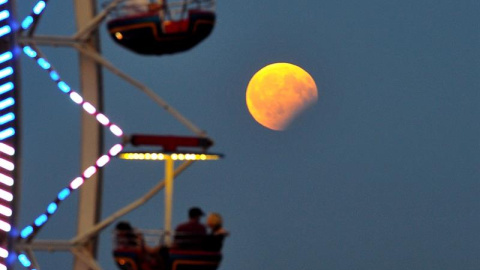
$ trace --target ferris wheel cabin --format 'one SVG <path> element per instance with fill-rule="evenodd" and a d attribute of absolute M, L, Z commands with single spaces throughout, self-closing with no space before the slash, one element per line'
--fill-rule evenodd
<path fill-rule="evenodd" d="M 140 54 L 151 55 L 156 55 L 171 54 L 186 51 L 192 48 L 209 36 L 214 27 L 216 17 L 215 12 L 215 0 L 179 0 L 167 2 L 167 0 L 125 0 L 118 5 L 110 14 L 107 24 L 108 31 L 115 42 L 128 49 Z"/>

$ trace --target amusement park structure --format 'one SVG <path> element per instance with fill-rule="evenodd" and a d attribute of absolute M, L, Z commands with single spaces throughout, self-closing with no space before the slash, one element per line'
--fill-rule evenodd
<path fill-rule="evenodd" d="M 206 152 L 214 143 L 207 134 L 182 115 L 144 84 L 126 74 L 102 56 L 99 51 L 100 38 L 98 28 L 105 22 L 110 35 L 116 43 L 136 53 L 148 55 L 158 55 L 184 52 L 194 47 L 211 34 L 215 23 L 215 0 L 179 0 L 168 2 L 164 0 L 114 0 L 104 5 L 98 13 L 96 0 L 73 0 L 76 16 L 77 32 L 70 36 L 46 36 L 36 35 L 36 29 L 42 15 L 49 4 L 54 4 L 55 0 L 40 0 L 35 3 L 30 14 L 22 18 L 16 14 L 17 0 L 0 0 L 0 270 L 10 270 L 16 264 L 29 269 L 42 269 L 36 258 L 36 251 L 41 250 L 72 252 L 74 259 L 74 270 L 102 269 L 96 259 L 99 233 L 121 217 L 139 207 L 160 191 L 165 190 L 165 206 L 164 245 L 169 251 L 166 267 L 175 270 L 209 270 L 218 268 L 221 258 L 220 252 L 177 250 L 172 249 L 172 200 L 174 178 L 196 161 L 220 159 L 221 155 Z M 81 123 L 81 173 L 66 182 L 52 201 L 45 203 L 45 211 L 33 219 L 32 223 L 25 225 L 18 223 L 21 175 L 20 156 L 22 146 L 20 138 L 21 132 L 20 117 L 21 70 L 19 61 L 22 54 L 36 62 L 40 72 L 44 72 L 63 95 L 82 110 Z M 106 69 L 144 93 L 189 130 L 193 136 L 178 136 L 127 134 L 103 112 L 102 99 L 102 79 L 101 72 Z M 165 163 L 165 178 L 141 197 L 100 221 L 99 214 L 101 203 L 102 169 L 115 157 L 139 160 L 159 160 Z M 50 218 L 70 195 L 78 190 L 79 194 L 77 214 L 77 234 L 73 239 L 52 241 L 36 239 L 37 234 L 48 222 Z M 61 71 L 55 69 L 41 50 L 41 46 L 69 47 L 78 51 L 80 86 L 78 92 L 61 77 Z M 115 250 L 115 261 L 120 269 L 156 270 L 161 268 L 145 264 L 136 249 Z M 161 151 L 123 152 L 125 145 L 138 146 L 155 146 Z M 111 133 L 118 138 L 118 143 L 106 147 L 108 151 L 104 152 L 103 132 Z"/>

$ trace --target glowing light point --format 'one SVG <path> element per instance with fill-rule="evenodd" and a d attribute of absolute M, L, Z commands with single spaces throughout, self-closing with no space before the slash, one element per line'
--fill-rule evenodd
<path fill-rule="evenodd" d="M 4 216 L 10 217 L 12 214 L 12 210 L 9 208 L 5 206 L 1 205 L 0 206 L 0 214 Z"/>
<path fill-rule="evenodd" d="M 36 57 L 37 56 L 37 52 L 34 50 L 29 46 L 25 46 L 24 48 L 23 46 L 23 50 L 26 55 L 32 58 Z"/>
<path fill-rule="evenodd" d="M 2 230 L 6 232 L 9 232 L 11 230 L 11 226 L 10 224 L 5 222 L 1 220 L 0 221 L 0 230 Z"/>
<path fill-rule="evenodd" d="M 63 200 L 67 198 L 70 194 L 70 190 L 68 188 L 64 188 L 63 190 L 59 192 L 58 197 L 58 199 L 62 201 Z"/>
<path fill-rule="evenodd" d="M 84 179 L 82 177 L 78 177 L 76 178 L 71 182 L 70 186 L 72 189 L 76 189 L 81 186 L 84 182 Z"/>
<path fill-rule="evenodd" d="M 91 104 L 87 102 L 85 102 L 82 107 L 83 107 L 86 112 L 90 114 L 94 114 L 96 111 L 95 107 Z"/>
<path fill-rule="evenodd" d="M 71 88 L 63 81 L 59 81 L 57 85 L 62 92 L 66 93 L 70 92 Z"/>
<path fill-rule="evenodd" d="M 0 102 L 0 110 L 2 110 L 11 106 L 15 104 L 15 100 L 11 97 L 8 98 L 1 101 Z"/>
<path fill-rule="evenodd" d="M 20 254 L 18 257 L 18 259 L 23 266 L 25 267 L 29 267 L 31 266 L 31 262 L 30 261 L 25 254 Z"/>
<path fill-rule="evenodd" d="M 28 16 L 22 21 L 21 25 L 24 30 L 28 29 L 31 25 L 33 22 L 33 18 L 32 16 Z"/>
<path fill-rule="evenodd" d="M 6 144 L 2 143 L 0 143 L 0 152 L 2 152 L 10 156 L 13 156 L 15 153 L 15 149 L 12 147 Z"/>
<path fill-rule="evenodd" d="M 22 238 L 26 238 L 32 234 L 33 232 L 33 228 L 32 226 L 28 226 L 26 227 L 21 231 L 20 235 Z"/>
<path fill-rule="evenodd" d="M 5 258 L 7 258 L 9 254 L 10 253 L 6 250 L 2 248 L 0 248 L 0 257 Z"/>
<path fill-rule="evenodd" d="M 96 164 L 98 167 L 102 167 L 110 161 L 110 157 L 108 155 L 104 155 L 98 159 L 96 163 Z"/>
<path fill-rule="evenodd" d="M 38 65 L 42 68 L 46 70 L 48 70 L 51 66 L 49 62 L 43 58 L 39 58 L 37 61 Z"/>
<path fill-rule="evenodd" d="M 8 10 L 4 10 L 0 12 L 0 21 L 3 20 L 4 20 L 10 17 L 10 14 Z"/>
<path fill-rule="evenodd" d="M 54 214 L 56 211 L 58 207 L 56 203 L 53 202 L 49 204 L 47 208 L 47 212 L 50 214 Z"/>
<path fill-rule="evenodd" d="M 0 86 L 0 94 L 6 93 L 7 92 L 13 90 L 14 86 L 15 85 L 11 82 L 7 82 L 9 83 L 6 83 Z"/>
<path fill-rule="evenodd" d="M 12 178 L 3 174 L 0 173 L 0 183 L 4 184 L 8 186 L 12 186 L 14 182 Z"/>
<path fill-rule="evenodd" d="M 0 79 L 2 79 L 13 74 L 13 68 L 11 67 L 7 67 L 1 70 L 0 71 Z"/>
<path fill-rule="evenodd" d="M 13 171 L 15 167 L 14 163 L 11 162 L 7 160 L 0 158 L 0 167 L 9 171 Z"/>
<path fill-rule="evenodd" d="M 44 214 L 43 214 L 38 217 L 37 218 L 34 222 L 37 227 L 38 225 L 38 227 L 44 224 L 48 219 L 48 217 Z"/>
<path fill-rule="evenodd" d="M 97 170 L 96 167 L 92 166 L 91 166 L 85 170 L 83 174 L 84 177 L 88 179 L 89 178 L 94 174 L 95 174 Z"/>
<path fill-rule="evenodd" d="M 6 114 L 2 116 L 0 116 L 0 125 L 2 125 L 9 122 L 13 121 L 15 118 L 15 114 L 11 112 L 11 113 Z"/>
<path fill-rule="evenodd" d="M 111 156 L 115 156 L 122 151 L 123 147 L 121 144 L 118 144 L 114 146 L 110 149 L 109 153 Z"/>
<path fill-rule="evenodd" d="M 116 125 L 112 124 L 110 127 L 110 130 L 115 136 L 120 137 L 124 134 L 123 133 L 122 129 L 121 129 Z"/>
<path fill-rule="evenodd" d="M 46 5 L 47 4 L 43 1 L 40 1 L 34 6 L 33 11 L 36 15 L 39 15 L 44 9 Z"/>
<path fill-rule="evenodd" d="M 99 113 L 98 115 L 97 113 L 96 119 L 102 124 L 106 126 L 107 125 L 110 123 L 109 119 L 103 114 Z"/>
<path fill-rule="evenodd" d="M 9 191 L 1 190 L 0 188 L 0 199 L 2 199 L 9 202 L 13 200 L 13 196 L 12 193 L 8 192 Z"/>
<path fill-rule="evenodd" d="M 9 25 L 5 25 L 7 26 L 0 27 L 0 37 L 1 37 L 10 33 L 11 33 L 11 27 Z"/>
<path fill-rule="evenodd" d="M 8 129 L 1 131 L 0 132 L 0 140 L 3 140 L 8 138 L 14 135 L 15 133 L 15 129 L 13 128 L 8 128 Z"/>
<path fill-rule="evenodd" d="M 5 265 L 1 264 L 0 265 L 0 270 L 7 270 L 7 267 Z"/>
<path fill-rule="evenodd" d="M 11 52 L 6 52 L 0 55 L 0 63 L 3 63 L 12 59 L 13 55 Z M 1 17 L 1 13 L 0 11 L 0 15 Z"/>
<path fill-rule="evenodd" d="M 83 98 L 77 93 L 73 91 L 70 94 L 70 98 L 77 104 L 81 104 L 83 102 Z"/>
<path fill-rule="evenodd" d="M 59 80 L 60 78 L 59 74 L 55 71 L 53 70 L 52 70 L 49 75 L 50 75 L 50 78 L 55 81 Z"/>

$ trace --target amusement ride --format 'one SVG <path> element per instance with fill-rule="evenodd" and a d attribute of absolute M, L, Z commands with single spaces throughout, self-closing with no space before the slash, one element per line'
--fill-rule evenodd
<path fill-rule="evenodd" d="M 222 258 L 221 251 L 180 249 L 175 246 L 171 224 L 174 178 L 196 161 L 221 159 L 223 155 L 208 152 L 214 141 L 203 131 L 182 115 L 147 86 L 122 71 L 102 56 L 99 49 L 99 28 L 105 22 L 109 34 L 115 43 L 138 54 L 158 56 L 185 52 L 194 47 L 210 35 L 215 25 L 215 0 L 114 0 L 103 4 L 101 11 L 97 13 L 97 1 L 73 0 L 76 14 L 77 32 L 70 36 L 45 36 L 36 34 L 36 29 L 47 6 L 56 0 L 40 0 L 35 3 L 30 14 L 19 21 L 16 12 L 17 0 L 0 0 L 0 270 L 11 270 L 17 262 L 27 269 L 42 269 L 36 258 L 36 251 L 42 250 L 71 252 L 74 257 L 73 270 L 102 269 L 96 258 L 99 234 L 123 216 L 139 207 L 163 189 L 165 193 L 164 226 L 161 238 L 162 263 L 147 261 L 145 252 L 135 246 L 115 248 L 112 253 L 116 265 L 123 270 L 217 270 Z M 81 174 L 65 181 L 65 186 L 58 187 L 57 196 L 45 204 L 45 210 L 26 225 L 18 224 L 19 201 L 21 193 L 20 139 L 21 129 L 19 121 L 20 71 L 19 59 L 22 54 L 36 62 L 38 66 L 68 100 L 81 109 Z M 100 71 L 106 69 L 144 93 L 179 122 L 192 132 L 192 136 L 157 135 L 147 134 L 125 134 L 122 128 L 103 112 Z M 138 199 L 118 210 L 103 220 L 99 220 L 99 214 L 102 178 L 98 172 L 115 157 L 130 160 L 156 160 L 165 162 L 165 178 Z M 35 237 L 62 205 L 78 189 L 77 236 L 68 240 L 40 240 Z M 77 90 L 62 78 L 61 72 L 55 68 L 40 49 L 40 46 L 69 47 L 79 51 L 79 73 L 81 89 Z M 118 142 L 103 152 L 103 130 L 118 138 Z M 125 151 L 127 147 L 153 147 L 155 150 Z"/>

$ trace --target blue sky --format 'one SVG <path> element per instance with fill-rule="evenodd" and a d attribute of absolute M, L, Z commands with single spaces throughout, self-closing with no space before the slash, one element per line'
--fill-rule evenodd
<path fill-rule="evenodd" d="M 221 269 L 336 269 L 477 269 L 479 264 L 480 238 L 479 169 L 480 61 L 479 2 L 475 0 L 357 1 L 352 0 L 296 1 L 217 1 L 217 24 L 211 36 L 197 47 L 185 53 L 168 56 L 152 57 L 137 55 L 115 45 L 101 25 L 102 54 L 121 69 L 147 85 L 209 134 L 216 141 L 212 150 L 227 155 L 222 161 L 196 163 L 178 178 L 175 185 L 174 224 L 183 221 L 190 206 L 197 205 L 208 211 L 220 212 L 231 235 L 226 241 Z M 79 111 L 29 59 L 22 58 L 23 108 L 23 176 L 20 224 L 29 224 L 70 180 L 79 174 Z M 283 132 L 271 131 L 257 124 L 249 114 L 245 102 L 245 89 L 252 75 L 261 68 L 275 62 L 289 62 L 302 67 L 312 75 L 319 89 L 319 101 Z M 137 90 L 104 71 L 105 113 L 128 133 L 191 134 Z M 102 214 L 104 218 L 144 193 L 163 177 L 163 163 L 115 161 L 105 169 Z M 70 35 L 75 31 L 72 2 L 51 0 L 37 34 Z M 75 234 L 76 203 L 74 198 L 66 202 L 40 234 L 39 239 L 68 239 Z M 77 53 L 68 48 L 41 48 L 72 88 L 79 89 Z M 159 229 L 163 223 L 163 199 L 161 195 L 125 218 L 140 228 Z M 104 269 L 114 269 L 111 251 L 111 230 L 110 226 L 101 236 L 99 260 Z M 39 259 L 44 269 L 58 268 L 52 261 L 59 260 L 69 269 L 70 254 L 42 254 Z M 22 0 L 17 3 L 19 16 L 26 16 L 36 1 Z M 106 135 L 105 146 L 116 143 L 116 139 Z"/>

